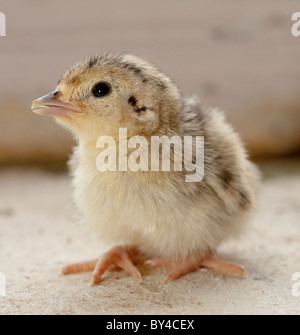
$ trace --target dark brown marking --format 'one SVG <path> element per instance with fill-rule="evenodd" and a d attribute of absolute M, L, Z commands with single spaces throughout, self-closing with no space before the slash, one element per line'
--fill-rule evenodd
<path fill-rule="evenodd" d="M 161 90 L 165 90 L 166 89 L 166 85 L 164 84 L 162 80 L 157 79 L 156 81 L 155 79 L 155 83 Z"/>
<path fill-rule="evenodd" d="M 136 106 L 136 104 L 137 102 L 135 97 L 134 96 L 130 96 L 129 100 L 128 98 L 128 103 L 132 105 L 132 106 Z"/>
<path fill-rule="evenodd" d="M 132 106 L 134 107 L 134 111 L 137 113 L 139 113 L 147 110 L 147 107 L 143 106 L 139 108 L 137 105 L 137 101 L 135 97 L 134 96 L 130 96 L 128 100 L 128 103 Z"/>
<path fill-rule="evenodd" d="M 69 82 L 70 84 L 74 85 L 78 85 L 80 82 L 80 77 L 79 76 L 75 76 L 71 78 Z"/>
<path fill-rule="evenodd" d="M 144 106 L 140 108 L 136 108 L 135 111 L 137 113 L 141 112 L 146 111 L 147 108 Z"/>
<path fill-rule="evenodd" d="M 97 56 L 93 56 L 89 58 L 88 63 L 87 65 L 90 70 L 95 64 L 97 64 L 98 61 L 98 57 Z"/>
<path fill-rule="evenodd" d="M 228 188 L 232 181 L 233 181 L 233 177 L 232 173 L 227 170 L 223 170 L 220 177 L 223 182 L 225 188 Z"/>
<path fill-rule="evenodd" d="M 142 72 L 142 70 L 136 66 L 132 64 L 126 63 L 123 64 L 124 68 L 126 68 L 138 75 L 140 75 Z"/>
<path fill-rule="evenodd" d="M 247 194 L 241 191 L 238 191 L 239 197 L 240 195 L 239 203 L 241 208 L 246 209 L 250 207 L 251 202 Z"/>
<path fill-rule="evenodd" d="M 142 68 L 138 67 L 134 64 L 128 63 L 122 63 L 123 68 L 127 69 L 132 72 L 137 76 L 139 76 L 142 81 L 143 82 L 147 82 L 148 80 L 145 75 Z"/>

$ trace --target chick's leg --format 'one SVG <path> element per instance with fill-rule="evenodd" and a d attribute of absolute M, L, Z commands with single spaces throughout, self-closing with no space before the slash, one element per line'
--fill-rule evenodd
<path fill-rule="evenodd" d="M 142 277 L 139 271 L 134 264 L 142 262 L 142 256 L 135 247 L 131 247 L 117 246 L 105 253 L 100 259 L 96 260 L 89 261 L 81 263 L 72 264 L 67 266 L 63 269 L 63 274 L 67 274 L 88 271 L 93 271 L 92 279 L 91 284 L 93 285 L 98 284 L 101 280 L 104 273 L 112 266 L 116 266 L 122 269 L 127 273 L 132 276 L 136 278 L 140 278 Z"/>
<path fill-rule="evenodd" d="M 239 276 L 244 277 L 245 273 L 244 269 L 239 265 L 225 261 L 210 253 L 203 257 L 189 257 L 183 260 L 176 260 L 160 258 L 152 259 L 146 261 L 145 263 L 151 265 L 152 267 L 173 266 L 172 270 L 169 274 L 163 281 L 172 281 L 177 279 L 181 277 L 202 267 L 208 268 L 224 274 L 234 274 Z"/>

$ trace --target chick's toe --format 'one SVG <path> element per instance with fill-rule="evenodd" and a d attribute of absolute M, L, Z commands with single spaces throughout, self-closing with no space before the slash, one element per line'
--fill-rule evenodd
<path fill-rule="evenodd" d="M 95 267 L 97 263 L 98 259 L 96 259 L 92 260 L 78 263 L 71 264 L 64 267 L 62 271 L 62 274 L 66 275 L 74 273 L 78 273 L 83 272 L 92 271 Z"/>
<path fill-rule="evenodd" d="M 107 252 L 98 259 L 88 261 L 80 263 L 71 264 L 66 266 L 62 271 L 64 275 L 75 273 L 90 271 L 93 271 L 91 286 L 98 284 L 102 279 L 102 275 L 113 266 L 124 270 L 128 274 L 136 278 L 142 279 L 142 277 L 139 271 L 134 264 L 142 263 L 143 257 L 139 251 L 134 247 L 116 246 Z"/>
<path fill-rule="evenodd" d="M 140 262 L 141 256 L 139 252 L 135 247 L 131 247 L 117 246 L 105 253 L 98 261 L 94 269 L 92 277 L 91 285 L 93 286 L 99 283 L 102 279 L 102 275 L 112 266 L 116 266 L 124 270 L 128 274 L 136 278 L 140 279 L 142 278 L 141 274 L 134 264 Z"/>
<path fill-rule="evenodd" d="M 163 281 L 163 282 L 176 280 L 181 277 L 202 267 L 212 269 L 220 273 L 232 275 L 237 275 L 243 277 L 245 276 L 245 272 L 243 267 L 237 264 L 231 263 L 209 253 L 204 257 L 200 256 L 196 257 L 195 256 L 191 257 L 181 260 L 174 260 L 166 258 L 156 258 L 145 261 L 145 263 L 153 267 L 173 266 L 171 271 L 167 277 Z"/>

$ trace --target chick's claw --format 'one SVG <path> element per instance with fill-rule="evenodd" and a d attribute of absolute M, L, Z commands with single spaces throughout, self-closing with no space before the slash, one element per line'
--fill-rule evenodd
<path fill-rule="evenodd" d="M 91 286 L 98 284 L 102 279 L 102 275 L 113 266 L 123 269 L 126 273 L 136 278 L 141 279 L 142 277 L 139 271 L 134 264 L 140 263 L 142 260 L 142 256 L 138 250 L 134 247 L 117 246 L 107 252 L 99 259 L 78 263 L 73 264 L 66 266 L 63 270 L 63 274 L 68 274 L 89 271 L 93 271 Z"/>
<path fill-rule="evenodd" d="M 140 279 L 142 278 L 141 274 L 134 264 L 138 262 L 141 256 L 137 250 L 133 247 L 129 248 L 130 247 L 117 246 L 112 249 L 104 254 L 98 261 L 95 267 L 92 277 L 91 285 L 93 286 L 97 284 L 102 280 L 102 276 L 110 267 L 110 266 L 114 265 L 124 270 L 128 274 L 136 278 Z"/>

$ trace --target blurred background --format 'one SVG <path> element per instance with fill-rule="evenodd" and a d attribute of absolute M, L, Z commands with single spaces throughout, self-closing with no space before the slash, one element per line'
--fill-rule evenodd
<path fill-rule="evenodd" d="M 237 1 L 233 0 L 166 0 L 162 1 L 120 0 L 103 1 L 99 0 L 67 1 L 8 0 L 0 2 L 0 11 L 6 15 L 6 37 L 0 37 L 0 166 L 28 165 L 55 167 L 64 166 L 73 145 L 72 137 L 51 119 L 33 114 L 30 109 L 32 100 L 53 90 L 63 72 L 76 61 L 96 52 L 106 51 L 134 53 L 149 60 L 174 80 L 185 95 L 196 94 L 207 103 L 225 109 L 228 119 L 241 134 L 253 159 L 266 159 L 298 154 L 300 150 L 300 39 L 291 34 L 291 15 L 300 9 L 298 0 Z"/>

